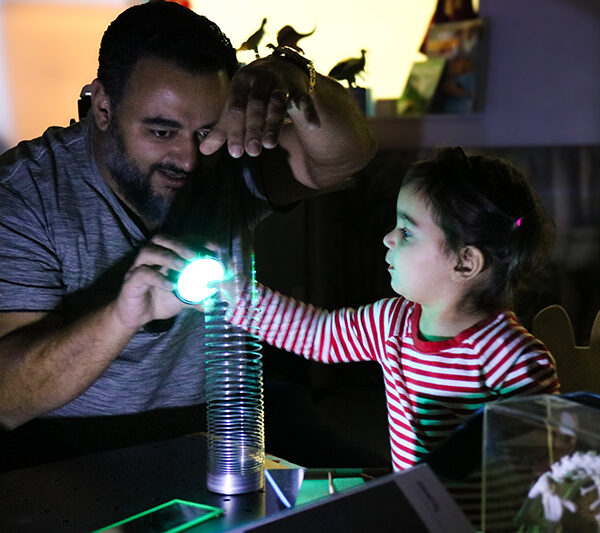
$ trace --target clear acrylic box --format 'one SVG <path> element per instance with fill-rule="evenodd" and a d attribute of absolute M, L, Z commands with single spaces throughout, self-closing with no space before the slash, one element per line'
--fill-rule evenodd
<path fill-rule="evenodd" d="M 525 533 L 566 532 L 600 532 L 600 409 L 556 395 L 539 395 L 489 403 L 484 412 L 482 476 L 482 505 L 481 530 L 485 532 L 507 531 Z"/>

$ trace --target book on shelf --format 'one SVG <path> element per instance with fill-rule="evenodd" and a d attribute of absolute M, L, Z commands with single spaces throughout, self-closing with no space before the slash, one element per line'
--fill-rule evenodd
<path fill-rule="evenodd" d="M 404 89 L 397 103 L 397 113 L 400 115 L 418 115 L 430 112 L 433 108 L 440 81 L 444 72 L 446 63 L 446 58 L 439 57 L 413 63 Z"/>
<path fill-rule="evenodd" d="M 441 80 L 435 105 L 431 112 L 452 113 L 458 113 L 482 110 L 483 105 L 485 70 L 487 59 L 487 50 L 486 46 L 488 29 L 487 19 L 482 18 L 475 18 L 465 20 L 431 25 L 425 43 L 425 52 L 428 58 L 446 58 L 446 66 Z"/>

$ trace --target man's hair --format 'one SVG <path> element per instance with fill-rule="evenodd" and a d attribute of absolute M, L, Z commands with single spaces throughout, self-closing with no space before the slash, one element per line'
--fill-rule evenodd
<path fill-rule="evenodd" d="M 467 302 L 482 310 L 490 312 L 512 304 L 513 292 L 519 281 L 542 268 L 549 259 L 555 239 L 555 228 L 525 175 L 508 161 L 500 158 L 484 156 L 467 156 L 461 148 L 446 148 L 438 150 L 434 158 L 412 164 L 401 185 L 413 187 L 430 206 L 435 220 L 444 233 L 446 250 L 459 254 L 463 247 L 470 245 L 478 248 L 484 256 L 485 266 L 491 273 L 489 284 L 477 284 L 474 293 L 467 295 Z"/>
<path fill-rule="evenodd" d="M 109 25 L 102 38 L 99 53 L 99 64 L 97 76 L 110 100 L 112 107 L 116 108 L 122 99 L 125 86 L 135 66 L 140 59 L 150 57 L 167 61 L 185 70 L 195 74 L 209 73 L 224 70 L 231 78 L 239 66 L 235 51 L 230 41 L 212 21 L 174 2 L 157 1 L 133 6 L 124 11 Z"/>

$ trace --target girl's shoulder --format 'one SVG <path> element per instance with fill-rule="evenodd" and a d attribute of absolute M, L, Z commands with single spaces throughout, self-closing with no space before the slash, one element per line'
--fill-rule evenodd
<path fill-rule="evenodd" d="M 393 314 L 394 316 L 403 315 L 410 311 L 421 307 L 401 296 L 397 296 L 395 297 L 384 298 L 372 303 L 361 307 L 362 310 L 369 310 L 374 313 L 379 314 L 384 313 L 389 314 Z"/>
<path fill-rule="evenodd" d="M 471 340 L 481 353 L 490 356 L 494 356 L 499 353 L 506 357 L 518 358 L 526 356 L 548 356 L 548 351 L 544 344 L 539 340 L 522 325 L 513 311 L 506 310 L 497 313 L 491 317 L 474 332 Z"/>
<path fill-rule="evenodd" d="M 362 315 L 365 321 L 377 324 L 377 328 L 381 330 L 387 336 L 401 336 L 406 334 L 406 329 L 410 324 L 412 316 L 420 314 L 420 307 L 419 305 L 400 296 L 381 299 L 371 304 L 362 306 L 358 309 L 358 313 Z"/>

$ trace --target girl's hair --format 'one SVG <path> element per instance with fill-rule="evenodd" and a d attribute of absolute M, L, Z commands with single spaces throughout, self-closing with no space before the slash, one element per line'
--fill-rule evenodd
<path fill-rule="evenodd" d="M 512 305 L 513 293 L 519 281 L 542 268 L 549 259 L 555 239 L 555 228 L 525 175 L 509 162 L 501 158 L 482 156 L 467 156 L 460 147 L 438 149 L 435 158 L 414 163 L 408 170 L 401 185 L 410 186 L 430 203 L 434 218 L 444 233 L 447 250 L 456 253 L 458 258 L 463 246 L 472 245 L 481 251 L 485 260 L 484 268 L 490 271 L 490 282 L 477 284 L 472 293 L 467 296 L 468 302 L 476 308 L 490 312 Z"/>
<path fill-rule="evenodd" d="M 152 57 L 168 61 L 181 68 L 195 74 L 209 73 L 223 70 L 231 77 L 239 66 L 234 49 L 230 41 L 212 21 L 179 4 L 163 1 L 155 1 L 133 6 L 124 11 L 109 25 L 102 38 L 99 53 L 99 65 L 97 75 L 114 108 L 119 107 L 125 86 L 135 66 L 141 58 Z"/>

